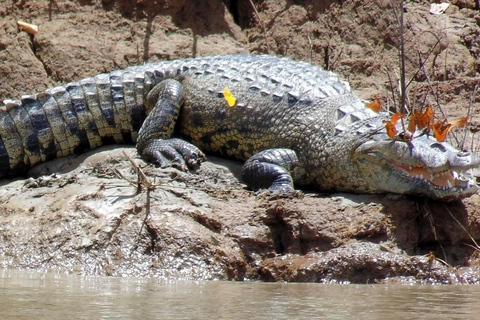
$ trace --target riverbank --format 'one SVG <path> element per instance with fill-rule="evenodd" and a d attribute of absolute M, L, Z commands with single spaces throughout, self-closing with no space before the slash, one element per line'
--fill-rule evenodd
<path fill-rule="evenodd" d="M 377 282 L 478 283 L 479 252 L 476 244 L 480 239 L 479 195 L 449 204 L 391 195 L 324 194 L 307 189 L 288 199 L 248 192 L 239 179 L 240 163 L 210 156 L 197 173 L 187 173 L 172 169 L 155 169 L 138 159 L 134 147 L 102 148 L 77 157 L 58 159 L 33 170 L 33 178 L 0 181 L 0 264 L 7 268 L 46 270 L 79 274 L 194 279 L 372 283 Z M 329 68 L 348 79 L 359 95 L 367 99 L 378 93 L 387 107 L 392 105 L 391 90 L 397 64 L 395 17 L 387 1 L 329 1 L 320 5 L 311 0 L 296 5 L 281 1 L 265 1 L 257 6 L 266 31 L 262 29 L 249 2 L 233 1 L 211 1 L 201 6 L 189 1 L 77 1 L 8 2 L 0 11 L 0 98 L 9 98 L 40 91 L 55 85 L 139 63 L 198 55 L 240 52 L 267 52 L 287 56 Z M 477 43 L 473 41 L 480 32 L 478 11 L 473 8 L 451 6 L 444 15 L 435 16 L 428 13 L 428 2 L 407 3 L 406 16 L 408 23 L 408 70 L 414 75 L 418 58 L 434 48 L 425 66 L 444 110 L 450 117 L 473 114 L 466 145 L 470 145 L 479 122 L 473 90 L 478 80 Z M 411 89 L 411 100 L 434 102 L 435 97 L 425 83 L 425 74 L 415 74 Z M 33 36 L 18 30 L 16 21 L 21 19 L 37 24 L 40 31 Z M 149 181 L 138 184 L 137 165 L 148 175 Z"/>

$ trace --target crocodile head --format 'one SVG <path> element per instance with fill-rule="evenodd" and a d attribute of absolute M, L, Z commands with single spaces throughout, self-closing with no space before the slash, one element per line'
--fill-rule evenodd
<path fill-rule="evenodd" d="M 378 138 L 363 143 L 354 150 L 352 159 L 357 165 L 361 175 L 366 183 L 378 192 L 388 192 L 421 196 L 444 201 L 451 201 L 461 199 L 472 195 L 477 192 L 478 187 L 472 173 L 472 168 L 480 166 L 480 160 L 471 153 L 458 150 L 449 144 L 437 142 L 431 135 L 422 132 L 417 134 L 409 141 L 386 139 L 384 135 Z"/>

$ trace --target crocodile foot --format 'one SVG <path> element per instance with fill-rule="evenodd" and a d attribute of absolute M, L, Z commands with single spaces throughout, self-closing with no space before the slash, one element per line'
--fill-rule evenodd
<path fill-rule="evenodd" d="M 268 189 L 274 191 L 278 194 L 291 194 L 294 190 L 294 181 L 298 181 L 302 180 L 304 174 L 300 172 L 301 167 L 295 152 L 289 149 L 280 148 L 278 149 L 268 149 L 260 152 L 251 157 L 244 165 L 242 171 L 242 175 L 243 179 L 251 190 Z"/>
<path fill-rule="evenodd" d="M 199 150 L 196 146 L 178 138 L 174 138 L 170 139 L 153 139 L 148 142 L 141 153 L 142 158 L 145 160 L 163 168 L 164 167 L 172 166 L 184 171 L 193 170 L 197 170 L 205 159 L 206 158 L 203 152 Z"/>

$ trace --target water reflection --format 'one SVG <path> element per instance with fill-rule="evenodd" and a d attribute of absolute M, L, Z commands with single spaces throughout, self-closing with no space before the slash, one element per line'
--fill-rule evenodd
<path fill-rule="evenodd" d="M 315 318 L 334 319 L 475 319 L 480 312 L 480 306 L 477 298 L 480 293 L 480 286 L 418 286 L 396 285 L 340 285 L 220 282 L 172 282 L 150 279 L 85 277 L 79 276 L 6 270 L 0 270 L 0 319 L 143 319 L 310 319 Z"/>

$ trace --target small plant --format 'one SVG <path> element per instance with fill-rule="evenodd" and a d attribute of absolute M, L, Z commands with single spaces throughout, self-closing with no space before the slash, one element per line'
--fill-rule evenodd
<path fill-rule="evenodd" d="M 399 50 L 400 70 L 399 83 L 400 99 L 399 108 L 394 107 L 397 110 L 385 124 L 386 130 L 389 137 L 393 139 L 409 140 L 413 137 L 416 130 L 422 130 L 428 133 L 432 132 L 434 137 L 439 142 L 445 142 L 450 131 L 455 128 L 462 128 L 466 127 L 469 121 L 470 111 L 470 106 L 466 116 L 457 118 L 452 120 L 448 120 L 441 107 L 440 102 L 430 82 L 430 79 L 425 68 L 425 63 L 440 42 L 440 38 L 433 34 L 437 39 L 437 41 L 428 52 L 424 59 L 418 52 L 419 66 L 414 75 L 407 84 L 406 77 L 406 70 L 405 63 L 406 59 L 405 46 L 404 14 L 404 0 L 400 0 L 398 7 L 398 2 L 391 0 L 390 2 L 399 26 Z M 425 78 L 434 97 L 438 108 L 442 114 L 442 118 L 435 121 L 434 113 L 434 109 L 430 104 L 423 107 L 410 107 L 410 112 L 407 107 L 408 95 L 408 87 L 419 73 L 423 73 Z M 378 113 L 381 108 L 381 100 L 376 95 L 373 102 L 367 104 L 366 106 Z M 466 138 L 466 134 L 461 143 L 454 135 L 457 148 L 462 149 Z M 399 120 L 402 124 L 402 129 L 399 133 L 396 126 Z M 395 107 L 398 104 L 394 102 Z"/>

